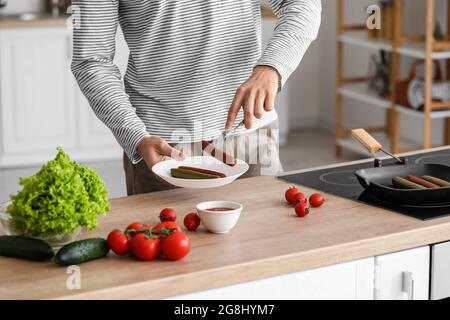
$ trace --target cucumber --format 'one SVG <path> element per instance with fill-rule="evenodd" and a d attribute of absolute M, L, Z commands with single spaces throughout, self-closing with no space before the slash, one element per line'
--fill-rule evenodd
<path fill-rule="evenodd" d="M 198 179 L 196 180 L 203 179 L 218 179 L 219 177 L 215 175 L 207 174 L 185 169 L 171 168 L 171 173 L 172 177 L 176 178 L 185 179 Z"/>
<path fill-rule="evenodd" d="M 61 248 L 57 253 L 55 257 L 55 263 L 64 266 L 75 265 L 83 263 L 89 261 L 101 258 L 107 255 L 109 251 L 109 248 L 105 239 L 99 238 L 92 238 L 74 242 L 67 245 Z"/>
<path fill-rule="evenodd" d="M 10 257 L 23 259 L 27 260 L 38 261 L 44 261 L 50 259 L 54 256 L 54 252 L 52 248 L 47 243 L 43 241 L 38 239 L 20 236 L 0 236 L 0 255 Z"/>
<path fill-rule="evenodd" d="M 397 176 L 392 179 L 393 185 L 398 188 L 405 189 L 414 189 L 416 190 L 427 189 L 427 188 L 423 186 L 410 181 Z"/>

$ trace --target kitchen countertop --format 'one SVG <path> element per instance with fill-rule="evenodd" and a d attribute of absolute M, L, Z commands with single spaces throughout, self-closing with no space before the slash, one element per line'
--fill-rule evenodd
<path fill-rule="evenodd" d="M 39 15 L 35 18 L 28 20 L 19 19 L 17 16 L 0 16 L 0 28 L 13 28 L 36 27 L 43 27 L 62 26 L 66 26 L 68 16 L 63 16 L 55 17 L 49 14 L 37 14 Z M 263 6 L 261 8 L 261 16 L 264 18 L 275 18 L 275 17 L 270 8 Z"/>
<path fill-rule="evenodd" d="M 35 17 L 30 19 L 19 19 L 16 15 L 12 16 L 0 16 L 0 29 L 5 28 L 25 28 L 46 27 L 53 27 L 66 26 L 67 22 L 67 16 L 61 16 L 55 17 L 49 14 L 39 14 Z"/>
<path fill-rule="evenodd" d="M 50 262 L 39 263 L 5 258 L 0 258 L 0 299 L 60 298 L 69 299 L 135 299 L 162 298 L 235 284 L 344 262 L 450 240 L 450 218 L 442 218 L 426 222 L 332 195 L 326 195 L 327 202 L 322 208 L 314 209 L 308 217 L 302 219 L 295 217 L 293 208 L 285 203 L 284 192 L 290 184 L 272 177 L 257 177 L 237 181 L 225 187 L 209 190 L 195 190 L 179 189 L 150 194 L 111 200 L 112 208 L 109 214 L 100 218 L 100 228 L 89 236 L 105 236 L 114 228 L 124 228 L 133 221 L 155 224 L 160 210 L 165 207 L 172 207 L 178 212 L 179 220 L 188 212 L 193 211 L 197 203 L 208 200 L 225 199 L 241 202 L 245 207 L 237 227 L 228 234 L 218 235 L 207 233 L 202 227 L 196 232 L 188 232 L 192 245 L 191 253 L 183 260 L 176 262 L 164 261 L 142 262 L 116 256 L 111 253 L 107 258 L 80 265 L 82 278 L 82 290 L 66 290 L 66 268 L 57 266 Z M 313 190 L 301 187 L 302 191 L 311 194 Z"/>

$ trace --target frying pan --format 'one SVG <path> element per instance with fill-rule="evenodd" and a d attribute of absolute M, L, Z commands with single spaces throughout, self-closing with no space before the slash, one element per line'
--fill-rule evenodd
<path fill-rule="evenodd" d="M 450 187 L 444 187 L 433 189 L 412 190 L 395 188 L 392 183 L 392 178 L 396 176 L 405 177 L 409 175 L 420 176 L 426 175 L 436 177 L 450 182 L 450 167 L 438 164 L 406 164 L 405 161 L 398 158 L 383 150 L 381 144 L 379 143 L 363 129 L 352 130 L 352 136 L 372 153 L 380 151 L 384 152 L 394 157 L 398 162 L 394 165 L 358 170 L 355 174 L 362 186 L 373 196 L 381 200 L 401 205 L 427 205 L 450 204 Z"/>

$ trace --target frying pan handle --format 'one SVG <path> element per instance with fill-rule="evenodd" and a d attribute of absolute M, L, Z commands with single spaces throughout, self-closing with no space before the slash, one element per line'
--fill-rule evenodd
<path fill-rule="evenodd" d="M 351 131 L 351 134 L 352 138 L 358 142 L 363 146 L 371 153 L 375 153 L 379 152 L 382 148 L 382 145 L 372 136 L 365 130 L 363 129 L 355 129 Z"/>

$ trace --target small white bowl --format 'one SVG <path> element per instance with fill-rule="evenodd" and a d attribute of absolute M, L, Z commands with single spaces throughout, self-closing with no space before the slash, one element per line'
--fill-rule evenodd
<path fill-rule="evenodd" d="M 201 219 L 202 224 L 211 232 L 214 233 L 221 234 L 229 232 L 230 230 L 234 228 L 238 221 L 243 208 L 241 204 L 235 202 L 227 201 L 210 201 L 208 202 L 204 202 L 197 205 L 196 209 Z M 212 208 L 228 208 L 233 209 L 228 211 L 210 211 L 206 210 Z"/>

